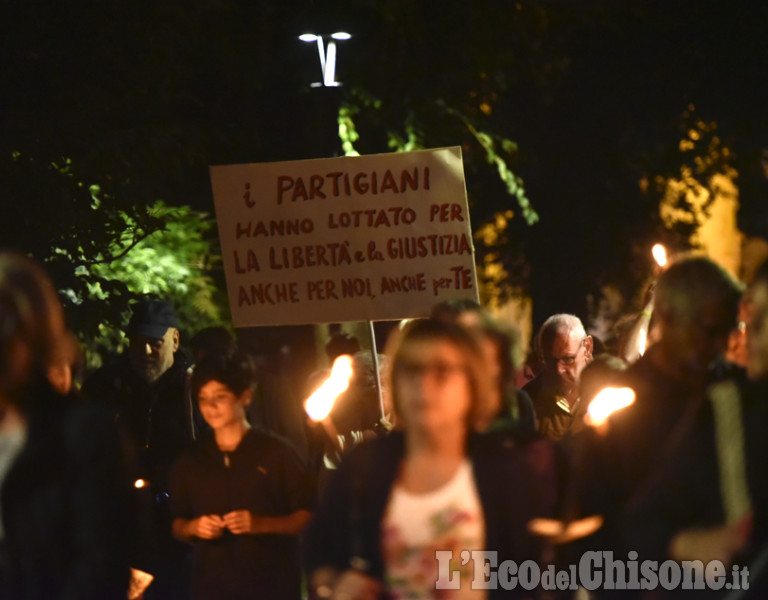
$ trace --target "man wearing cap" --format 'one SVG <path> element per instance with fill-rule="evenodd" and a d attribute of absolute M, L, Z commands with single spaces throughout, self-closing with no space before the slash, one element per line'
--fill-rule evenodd
<path fill-rule="evenodd" d="M 170 515 L 168 505 L 168 477 L 170 466 L 180 452 L 196 439 L 201 421 L 196 407 L 186 392 L 187 370 L 191 362 L 179 351 L 180 334 L 172 305 L 164 300 L 143 299 L 135 305 L 126 332 L 129 339 L 128 350 L 87 378 L 83 387 L 84 395 L 96 401 L 104 403 L 112 409 L 126 449 L 128 466 L 136 483 L 136 491 L 143 522 L 142 531 L 138 533 L 136 567 L 154 575 L 156 579 L 151 588 L 155 593 L 147 598 L 170 598 L 179 593 L 175 581 L 186 581 L 186 577 L 178 568 L 186 551 L 170 536 Z"/>
<path fill-rule="evenodd" d="M 179 350 L 179 330 L 171 304 L 163 300 L 147 299 L 136 304 L 126 332 L 129 339 L 129 349 L 113 362 L 101 368 L 86 380 L 83 389 L 84 393 L 95 400 L 107 403 L 114 409 L 116 421 L 122 430 L 137 465 L 137 476 L 147 481 L 158 494 L 166 491 L 167 475 L 171 463 L 183 448 L 197 437 L 197 428 L 194 407 L 185 393 L 186 373 L 190 363 Z"/>

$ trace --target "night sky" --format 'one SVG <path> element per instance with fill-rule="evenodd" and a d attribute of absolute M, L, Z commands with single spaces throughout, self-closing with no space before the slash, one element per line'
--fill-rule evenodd
<path fill-rule="evenodd" d="M 662 2 L 581 1 L 515 2 L 291 2 L 132 2 L 117 0 L 104 3 L 4 3 L 2 33 L 4 56 L 2 135 L 4 152 L 20 150 L 40 157 L 71 156 L 83 174 L 115 181 L 138 199 L 161 198 L 213 212 L 207 165 L 311 158 L 339 153 L 334 120 L 335 109 L 356 83 L 398 107 L 418 106 L 431 146 L 464 144 L 430 121 L 427 98 L 438 95 L 467 101 L 475 91 L 494 98 L 488 128 L 518 143 L 519 152 L 513 164 L 541 221 L 527 226 L 489 167 L 480 172 L 477 158 L 467 170 L 467 186 L 479 220 L 501 207 L 516 210 L 510 251 L 524 255 L 523 284 L 534 300 L 534 325 L 553 312 L 572 312 L 587 317 L 587 294 L 595 294 L 603 283 L 618 281 L 630 296 L 651 267 L 647 250 L 658 235 L 654 199 L 639 193 L 640 177 L 674 174 L 683 113 L 693 104 L 697 118 L 718 123 L 718 132 L 735 154 L 742 202 L 741 227 L 747 234 L 768 237 L 768 188 L 764 170 L 768 157 L 766 3 L 677 0 Z M 339 50 L 339 77 L 345 84 L 340 90 L 309 90 L 308 83 L 320 77 L 316 53 L 295 38 L 308 27 L 348 29 L 355 37 Z M 389 151 L 381 132 L 361 124 L 363 153 Z M 488 89 L 467 73 L 487 73 Z"/>

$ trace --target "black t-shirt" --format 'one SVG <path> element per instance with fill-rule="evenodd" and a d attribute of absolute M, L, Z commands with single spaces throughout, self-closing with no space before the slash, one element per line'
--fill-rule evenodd
<path fill-rule="evenodd" d="M 310 509 L 313 501 L 311 478 L 289 444 L 265 432 L 251 429 L 233 452 L 221 452 L 213 439 L 206 440 L 181 456 L 172 468 L 170 488 L 172 518 L 192 519 L 202 515 L 223 514 L 237 510 L 248 510 L 260 516 L 284 516 L 301 509 Z M 257 535 L 234 535 L 226 531 L 223 536 L 214 540 L 195 540 L 192 586 L 192 598 L 244 599 L 249 598 L 300 599 L 300 573 L 297 536 L 271 534 Z"/>

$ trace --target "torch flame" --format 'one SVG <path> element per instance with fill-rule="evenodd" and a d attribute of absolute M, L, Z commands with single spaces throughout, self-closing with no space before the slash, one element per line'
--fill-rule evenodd
<path fill-rule="evenodd" d="M 638 352 L 639 356 L 643 356 L 647 347 L 647 334 L 648 336 L 647 330 L 644 328 L 638 332 Z"/>
<path fill-rule="evenodd" d="M 655 244 L 652 248 L 652 255 L 659 267 L 664 267 L 667 262 L 667 255 L 665 247 L 661 244 Z"/>
<path fill-rule="evenodd" d="M 312 420 L 318 422 L 324 420 L 329 414 L 337 397 L 347 389 L 353 372 L 353 364 L 351 356 L 343 355 L 336 358 L 333 364 L 330 375 L 320 386 L 305 402 L 305 411 Z"/>
<path fill-rule="evenodd" d="M 606 423 L 611 414 L 632 404 L 635 400 L 635 392 L 630 388 L 621 388 L 607 387 L 600 391 L 591 402 L 588 407 L 585 417 L 585 421 L 589 426 L 598 427 Z"/>

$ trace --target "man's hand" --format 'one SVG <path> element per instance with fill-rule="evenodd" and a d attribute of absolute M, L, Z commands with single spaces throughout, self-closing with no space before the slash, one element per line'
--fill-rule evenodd
<path fill-rule="evenodd" d="M 237 535 L 242 534 L 248 534 L 255 533 L 254 528 L 254 517 L 250 511 L 244 510 L 238 510 L 225 514 L 222 518 L 223 525 L 232 533 Z"/>

